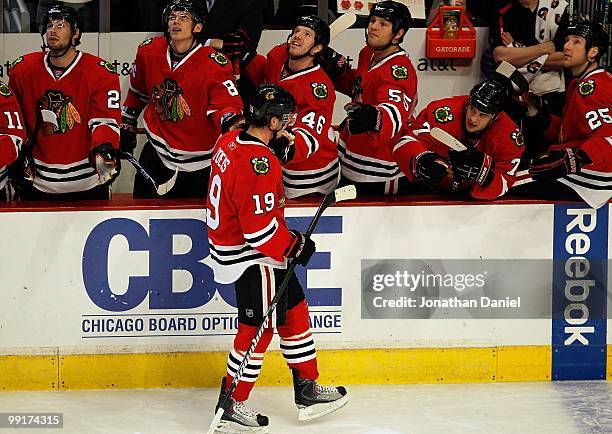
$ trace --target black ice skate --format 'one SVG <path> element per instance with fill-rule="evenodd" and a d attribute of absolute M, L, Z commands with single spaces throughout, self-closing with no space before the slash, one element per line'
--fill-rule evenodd
<path fill-rule="evenodd" d="M 295 402 L 298 408 L 298 421 L 308 421 L 316 419 L 335 411 L 347 404 L 348 400 L 348 396 L 346 390 L 343 386 L 336 387 L 330 386 L 321 386 L 316 381 L 299 378 L 297 370 L 292 369 L 293 380 L 294 384 Z"/>
<path fill-rule="evenodd" d="M 220 433 L 242 434 L 243 433 L 263 434 L 268 433 L 268 418 L 248 408 L 243 401 L 237 401 L 230 397 L 231 402 L 228 409 L 224 413 L 218 426 L 215 432 Z M 217 411 L 226 394 L 225 392 L 226 386 L 226 377 L 223 377 L 221 387 L 219 399 L 215 411 Z"/>

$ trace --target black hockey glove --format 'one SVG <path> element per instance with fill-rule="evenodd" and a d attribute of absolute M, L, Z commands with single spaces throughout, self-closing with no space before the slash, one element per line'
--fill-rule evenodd
<path fill-rule="evenodd" d="M 122 112 L 122 116 L 120 130 L 120 149 L 131 154 L 132 155 L 137 143 L 137 134 L 138 130 L 137 127 L 139 110 L 127 107 L 123 107 Z"/>
<path fill-rule="evenodd" d="M 352 102 L 345 105 L 344 108 L 347 112 L 348 116 L 347 119 L 349 132 L 354 135 L 369 132 L 379 133 L 382 128 L 382 113 L 377 107 L 368 104 Z"/>
<path fill-rule="evenodd" d="M 581 149 L 576 150 L 572 148 L 566 148 L 558 150 L 552 150 L 536 158 L 530 162 L 529 168 L 529 172 L 535 181 L 546 180 L 554 180 L 570 174 L 578 173 L 584 165 L 588 165 L 592 162 L 588 155 Z"/>
<path fill-rule="evenodd" d="M 237 31 L 224 36 L 223 39 L 223 46 L 221 50 L 230 60 L 233 64 L 239 61 L 241 67 L 245 67 L 256 54 L 256 52 L 250 46 L 248 34 L 242 29 L 238 29 Z"/>
<path fill-rule="evenodd" d="M 293 159 L 295 152 L 295 148 L 294 144 L 295 140 L 295 136 L 291 130 L 286 129 L 276 135 L 273 139 L 271 139 L 268 145 L 269 147 L 282 164 L 285 164 L 289 162 Z"/>
<path fill-rule="evenodd" d="M 310 259 L 316 250 L 316 246 L 314 242 L 308 237 L 298 231 L 290 230 L 290 231 L 296 238 L 293 245 L 291 246 L 287 257 L 292 258 L 299 264 L 303 266 L 307 265 Z"/>
<path fill-rule="evenodd" d="M 120 165 L 117 152 L 110 143 L 103 143 L 93 148 L 91 152 L 91 163 L 98 173 L 99 179 L 99 184 L 104 184 L 112 180 L 118 176 Z"/>
<path fill-rule="evenodd" d="M 17 158 L 13 163 L 8 166 L 8 176 L 11 184 L 17 192 L 29 189 L 35 176 L 35 167 L 33 159 L 31 155 L 25 155 L 22 149 Z"/>
<path fill-rule="evenodd" d="M 490 156 L 475 149 L 463 151 L 449 150 L 449 160 L 457 180 L 463 180 L 477 183 L 483 187 L 488 186 L 492 181 L 494 177 L 494 162 Z"/>
<path fill-rule="evenodd" d="M 351 64 L 345 56 L 337 52 L 330 47 L 326 47 L 318 54 L 318 63 L 327 75 L 333 80 L 339 77 L 346 72 L 351 69 Z"/>
<path fill-rule="evenodd" d="M 430 151 L 426 151 L 415 157 L 413 164 L 413 175 L 420 181 L 430 185 L 437 185 L 444 177 L 449 176 L 451 166 L 442 156 Z"/>

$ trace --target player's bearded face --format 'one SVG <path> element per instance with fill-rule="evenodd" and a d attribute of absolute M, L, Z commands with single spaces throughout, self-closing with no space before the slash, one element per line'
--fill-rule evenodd
<path fill-rule="evenodd" d="M 53 20 L 48 23 L 47 26 L 46 36 L 47 44 L 51 50 L 63 50 L 71 45 L 71 39 L 74 37 L 69 23 L 63 20 Z"/>
<path fill-rule="evenodd" d="M 393 38 L 393 23 L 387 20 L 376 16 L 372 16 L 368 24 L 367 45 L 373 49 L 382 48 L 389 44 Z"/>
<path fill-rule="evenodd" d="M 315 45 L 316 33 L 311 29 L 304 26 L 297 26 L 288 39 L 288 52 L 290 57 L 299 57 L 308 53 Z"/>
<path fill-rule="evenodd" d="M 476 108 L 471 105 L 468 105 L 465 115 L 465 119 L 464 126 L 468 133 L 474 133 L 479 132 L 487 128 L 494 117 L 494 115 L 482 112 Z"/>
<path fill-rule="evenodd" d="M 563 63 L 565 68 L 569 68 L 582 65 L 587 62 L 586 53 L 586 41 L 583 37 L 572 35 L 568 35 L 565 42 L 564 47 L 564 58 Z"/>

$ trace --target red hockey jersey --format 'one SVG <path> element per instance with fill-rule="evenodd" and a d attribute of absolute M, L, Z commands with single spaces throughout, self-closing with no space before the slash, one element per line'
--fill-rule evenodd
<path fill-rule="evenodd" d="M 437 127 L 442 129 L 461 142 L 466 143 L 463 138 L 465 111 L 470 96 L 465 95 L 453 97 L 431 102 L 426 108 L 422 110 L 414 122 L 408 127 L 404 129 L 404 133 L 394 146 L 393 156 L 409 179 L 414 180 L 412 170 L 414 158 L 424 151 L 430 150 L 444 157 L 448 157 L 449 147 L 433 138 L 430 133 L 432 128 Z M 503 111 L 493 123 L 484 132 L 476 144 L 476 149 L 490 156 L 494 162 L 494 177 L 491 183 L 484 187 L 474 183 L 470 187 L 470 193 L 474 198 L 489 200 L 497 198 L 505 194 L 515 181 L 515 176 L 524 148 L 524 142 L 522 134 L 515 124 Z"/>
<path fill-rule="evenodd" d="M 119 78 L 113 65 L 98 57 L 80 51 L 73 62 L 60 78 L 56 79 L 48 64 L 48 56 L 40 51 L 17 58 L 10 72 L 9 85 L 16 95 L 24 114 L 26 130 L 29 136 L 35 128 L 38 106 L 56 113 L 58 126 L 43 121 L 36 138 L 33 153 L 36 170 L 34 185 L 39 191 L 51 193 L 65 193 L 89 190 L 97 186 L 99 177 L 89 160 L 91 148 L 107 142 L 115 148 L 119 147 L 120 97 Z"/>
<path fill-rule="evenodd" d="M 558 180 L 574 189 L 587 203 L 598 209 L 612 197 L 612 75 L 602 69 L 597 69 L 585 75 L 581 80 L 572 80 L 568 86 L 566 101 L 562 118 L 554 117 L 549 128 L 546 133 L 547 137 L 559 144 L 552 147 L 557 149 L 566 147 L 579 148 L 586 152 L 593 164 L 585 165 L 578 174 L 569 175 Z"/>
<path fill-rule="evenodd" d="M 294 160 L 283 167 L 283 179 L 287 198 L 293 198 L 313 193 L 327 194 L 337 185 L 339 174 L 338 154 L 335 133 L 331 126 L 334 106 L 336 98 L 332 82 L 322 69 L 317 65 L 293 74 L 286 69 L 287 56 L 287 44 L 281 44 L 272 49 L 266 57 L 259 55 L 247 66 L 246 74 L 256 85 L 266 82 L 278 84 L 290 92 L 296 100 L 297 114 L 295 125 L 291 127 L 296 136 Z"/>
<path fill-rule="evenodd" d="M 203 169 L 209 166 L 213 147 L 220 133 L 220 124 L 225 115 L 242 113 L 242 103 L 233 79 L 231 64 L 224 55 L 207 46 L 198 45 L 173 68 L 170 53 L 170 49 L 165 37 L 161 36 L 146 40 L 140 44 L 130 79 L 130 86 L 124 106 L 140 110 L 146 106 L 143 121 L 148 138 L 156 150 L 165 166 L 173 170 L 177 167 L 182 171 L 194 171 Z"/>
<path fill-rule="evenodd" d="M 256 138 L 247 135 L 245 131 L 232 131 L 221 137 L 216 144 L 211 164 L 211 173 L 206 215 L 211 258 L 210 265 L 213 269 L 216 281 L 220 283 L 231 283 L 237 280 L 248 266 L 255 264 L 265 264 L 279 268 L 286 268 L 286 256 L 296 238 L 288 231 L 284 216 L 284 208 L 285 200 L 282 177 L 281 164 L 268 147 Z"/>
<path fill-rule="evenodd" d="M 341 76 L 335 83 L 336 89 L 353 97 L 353 101 L 374 105 L 380 109 L 382 114 L 382 130 L 378 133 L 369 133 L 350 135 L 347 127 L 341 131 L 339 145 L 342 175 L 355 182 L 385 182 L 403 177 L 402 173 L 392 157 L 392 148 L 401 129 L 413 116 L 413 110 L 417 103 L 417 77 L 416 72 L 406 52 L 402 50 L 388 56 L 372 66 L 373 50 L 366 46 L 361 50 L 357 69 L 349 71 Z"/>
<path fill-rule="evenodd" d="M 8 179 L 7 166 L 16 160 L 19 152 L 26 139 L 23 115 L 13 92 L 4 82 L 0 81 L 0 181 L 0 190 L 4 189 Z"/>

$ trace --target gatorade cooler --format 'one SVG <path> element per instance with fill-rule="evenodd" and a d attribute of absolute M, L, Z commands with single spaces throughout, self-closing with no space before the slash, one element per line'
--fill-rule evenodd
<path fill-rule="evenodd" d="M 476 31 L 470 22 L 467 18 L 464 7 L 458 6 L 441 6 L 436 16 L 429 26 L 426 32 L 426 53 L 428 58 L 474 58 L 476 53 Z"/>

